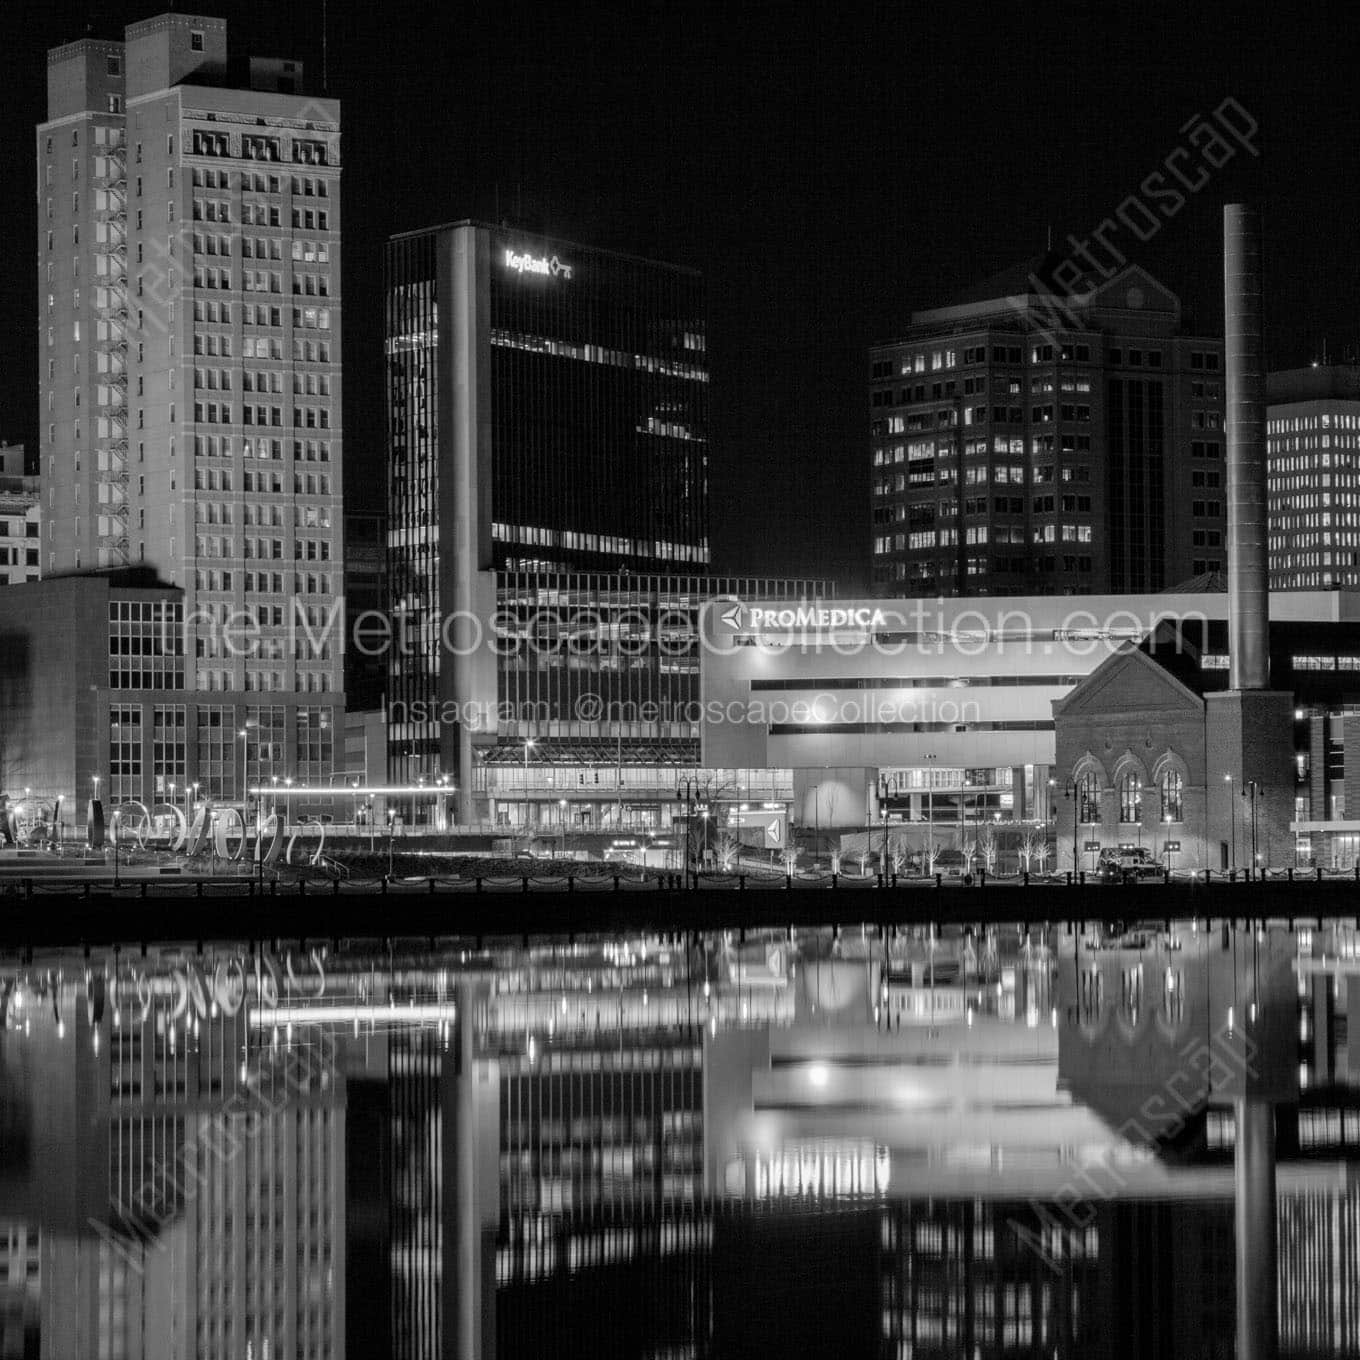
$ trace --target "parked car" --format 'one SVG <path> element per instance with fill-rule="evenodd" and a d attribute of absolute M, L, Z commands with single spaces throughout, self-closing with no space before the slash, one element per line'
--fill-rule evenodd
<path fill-rule="evenodd" d="M 1146 881 L 1160 881 L 1164 876 L 1162 867 L 1143 846 L 1102 851 L 1098 865 L 1100 881 L 1111 883 L 1134 883 Z"/>

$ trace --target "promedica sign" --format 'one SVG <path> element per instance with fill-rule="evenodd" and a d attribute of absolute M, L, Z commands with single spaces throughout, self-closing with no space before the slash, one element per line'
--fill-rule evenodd
<path fill-rule="evenodd" d="M 771 608 L 749 607 L 746 611 L 750 628 L 802 629 L 828 631 L 840 628 L 874 628 L 888 626 L 887 616 L 882 609 L 863 607 L 828 607 L 802 605 L 793 607 Z"/>

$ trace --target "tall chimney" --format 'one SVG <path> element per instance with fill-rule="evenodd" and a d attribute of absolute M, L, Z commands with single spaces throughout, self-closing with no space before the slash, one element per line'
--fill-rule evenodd
<path fill-rule="evenodd" d="M 1263 280 L 1260 217 L 1256 207 L 1239 203 L 1224 206 L 1224 253 L 1228 534 L 1227 538 L 1230 674 L 1230 690 L 1265 690 L 1269 687 L 1267 511 L 1266 401 L 1263 335 Z"/>

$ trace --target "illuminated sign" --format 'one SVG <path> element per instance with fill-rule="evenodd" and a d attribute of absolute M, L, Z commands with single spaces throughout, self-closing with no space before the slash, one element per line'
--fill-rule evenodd
<path fill-rule="evenodd" d="M 785 825 L 783 811 L 781 807 L 777 812 L 744 810 L 731 814 L 730 819 L 737 827 L 747 831 L 758 831 L 764 834 L 765 847 L 783 847 Z"/>
<path fill-rule="evenodd" d="M 504 254 L 504 263 L 507 268 L 521 274 L 530 274 L 555 277 L 570 280 L 573 274 L 573 266 L 563 262 L 555 254 L 549 257 L 535 257 L 525 252 L 518 252 L 506 247 Z"/>
<path fill-rule="evenodd" d="M 796 607 L 776 608 L 764 608 L 752 607 L 747 610 L 749 628 L 831 630 L 842 628 L 874 628 L 887 626 L 887 617 L 882 609 L 862 607 L 832 607 L 801 605 Z M 728 611 L 722 616 L 725 622 L 733 611 Z"/>

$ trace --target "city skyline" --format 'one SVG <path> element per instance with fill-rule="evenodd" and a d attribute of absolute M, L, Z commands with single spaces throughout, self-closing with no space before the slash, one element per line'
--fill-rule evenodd
<path fill-rule="evenodd" d="M 150 13 L 126 0 L 17 0 L 0 63 L 5 90 L 0 448 L 0 1360 L 560 1356 L 1185 1357 L 1284 1360 L 1360 1353 L 1360 280 L 1350 258 L 1359 136 L 1332 96 L 1351 76 L 1341 12 L 1234 5 L 828 6 L 678 0 L 285 6 L 254 0 Z"/>
<path fill-rule="evenodd" d="M 356 489 L 381 485 L 380 258 L 386 235 L 456 218 L 518 216 L 554 234 L 702 269 L 711 296 L 714 560 L 733 570 L 815 574 L 867 584 L 869 564 L 862 371 L 868 346 L 900 334 L 910 314 L 1054 244 L 1087 240 L 1182 142 L 1188 121 L 1233 97 L 1270 133 L 1290 134 L 1291 155 L 1262 174 L 1272 299 L 1271 366 L 1298 366 L 1355 342 L 1345 287 L 1322 287 L 1314 264 L 1343 239 L 1350 191 L 1321 173 L 1324 150 L 1345 128 L 1306 127 L 1297 82 L 1323 80 L 1333 47 L 1319 21 L 1270 34 L 1271 82 L 1262 83 L 1260 15 L 1234 11 L 1231 42 L 1211 15 L 1201 24 L 1159 6 L 1133 20 L 1057 7 L 1024 21 L 1004 16 L 960 34 L 941 17 L 903 9 L 844 23 L 797 10 L 777 29 L 752 8 L 720 24 L 716 10 L 687 8 L 687 20 L 604 5 L 570 19 L 513 8 L 471 15 L 463 29 L 424 9 L 385 15 L 381 44 L 331 14 L 325 55 L 330 95 L 364 101 L 347 134 L 351 203 L 345 288 L 352 327 L 345 403 L 351 477 Z M 1181 295 L 1201 334 L 1218 328 L 1216 207 L 1240 185 L 1243 155 L 1144 243 L 1121 226 L 1106 236 Z M 320 13 L 272 14 L 259 4 L 217 6 L 245 49 L 299 56 L 315 89 L 322 60 Z M 85 31 L 87 13 L 48 6 L 13 52 L 13 87 L 31 104 L 38 51 Z M 981 71 L 1008 51 L 1017 73 L 1016 105 L 939 95 L 941 71 Z M 18 377 L 0 410 L 6 439 L 30 438 L 32 352 L 21 336 L 0 357 Z M 21 280 L 6 279 L 0 298 L 20 314 L 36 302 Z M 1055 100 L 1036 95 L 1033 77 L 1051 67 L 1069 88 Z M 744 528 L 753 504 L 762 505 L 762 534 L 754 542 Z M 1160 98 L 1137 99 L 1139 83 L 1155 73 Z M 144 14 L 100 14 L 96 32 Z M 4 209 L 22 227 L 23 195 Z M 15 167 L 22 150 L 6 142 L 4 163 Z"/>

